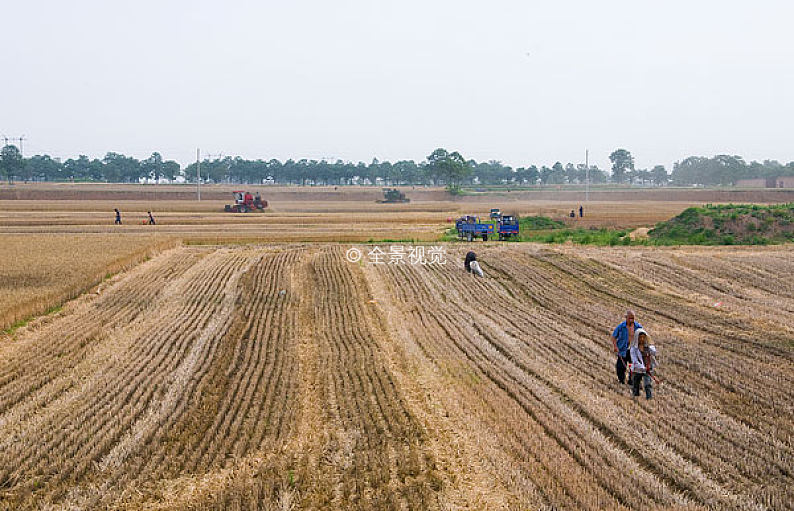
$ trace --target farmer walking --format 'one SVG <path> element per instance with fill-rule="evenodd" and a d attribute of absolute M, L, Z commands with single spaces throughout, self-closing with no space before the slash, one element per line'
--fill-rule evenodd
<path fill-rule="evenodd" d="M 122 223 L 121 216 L 120 212 L 118 208 L 114 208 L 115 214 L 115 220 L 114 224 L 117 225 L 121 225 Z"/>
<path fill-rule="evenodd" d="M 149 225 L 154 225 L 156 224 L 155 220 L 152 215 L 151 211 L 147 211 L 148 215 L 148 221 Z"/>
<path fill-rule="evenodd" d="M 631 381 L 626 379 L 626 374 L 627 364 L 631 362 L 629 350 L 630 341 L 634 339 L 635 332 L 643 327 L 637 322 L 635 322 L 635 313 L 631 310 L 626 311 L 625 321 L 621 322 L 614 330 L 609 339 L 613 345 L 613 352 L 617 355 L 616 366 L 617 377 L 620 384 L 628 383 L 631 384 Z"/>

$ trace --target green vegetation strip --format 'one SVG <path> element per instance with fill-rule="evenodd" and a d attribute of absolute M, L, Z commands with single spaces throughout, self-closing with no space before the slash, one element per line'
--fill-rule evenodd
<path fill-rule="evenodd" d="M 566 228 L 564 223 L 541 216 L 531 216 L 520 218 L 520 237 L 508 239 L 512 242 L 571 243 L 606 246 L 625 245 L 761 245 L 785 243 L 794 241 L 794 203 L 767 206 L 761 205 L 710 205 L 689 208 L 669 221 L 658 223 L 648 234 L 647 238 L 631 239 L 630 229 L 593 228 Z M 459 239 L 455 228 L 450 228 L 442 235 L 441 241 L 455 241 Z M 499 227 L 493 222 L 495 232 Z"/>
<path fill-rule="evenodd" d="M 36 318 L 49 315 L 58 313 L 62 310 L 62 306 L 58 306 L 52 307 L 46 310 L 43 315 L 37 316 L 31 316 L 18 321 L 14 323 L 10 326 L 4 330 L 0 331 L 0 333 L 8 335 L 12 335 L 15 331 L 27 325 Z"/>
<path fill-rule="evenodd" d="M 650 241 L 658 245 L 687 244 L 696 245 L 731 245 L 736 244 L 757 245 L 776 244 L 794 241 L 794 203 L 767 206 L 759 205 L 710 205 L 688 208 L 675 218 L 658 224 L 648 233 Z"/>

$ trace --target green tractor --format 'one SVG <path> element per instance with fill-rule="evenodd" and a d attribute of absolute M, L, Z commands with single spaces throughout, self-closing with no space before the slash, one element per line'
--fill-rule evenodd
<path fill-rule="evenodd" d="M 410 199 L 406 198 L 404 193 L 395 188 L 383 188 L 384 199 L 376 201 L 378 203 L 406 203 L 410 202 Z"/>

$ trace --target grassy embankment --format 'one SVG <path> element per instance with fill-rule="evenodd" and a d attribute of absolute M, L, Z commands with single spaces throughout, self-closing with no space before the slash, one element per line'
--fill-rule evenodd
<path fill-rule="evenodd" d="M 567 228 L 564 223 L 541 216 L 524 217 L 520 219 L 520 237 L 510 240 L 521 242 L 563 243 L 568 242 L 606 246 L 623 245 L 755 245 L 778 244 L 794 241 L 794 203 L 764 206 L 760 205 L 710 205 L 689 208 L 670 220 L 658 223 L 645 237 L 631 238 L 629 229 L 591 228 Z M 443 241 L 457 241 L 457 233 L 453 227 L 444 234 Z"/>

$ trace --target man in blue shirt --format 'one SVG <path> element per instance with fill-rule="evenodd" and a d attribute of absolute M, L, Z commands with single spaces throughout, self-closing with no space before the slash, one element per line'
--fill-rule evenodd
<path fill-rule="evenodd" d="M 635 313 L 631 310 L 626 311 L 626 320 L 617 326 L 610 337 L 613 345 L 613 351 L 617 354 L 616 371 L 619 383 L 631 383 L 630 380 L 626 380 L 626 364 L 631 362 L 630 357 L 629 348 L 634 336 L 636 330 L 643 327 L 635 320 Z"/>

